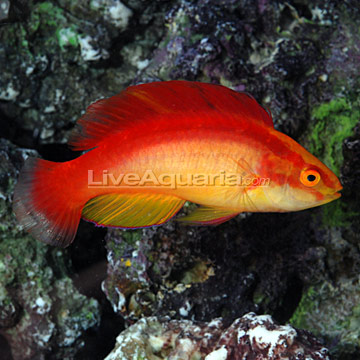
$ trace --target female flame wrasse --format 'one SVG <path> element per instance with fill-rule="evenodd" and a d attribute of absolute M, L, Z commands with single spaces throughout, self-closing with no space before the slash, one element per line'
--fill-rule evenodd
<path fill-rule="evenodd" d="M 187 201 L 200 204 L 196 210 L 179 220 L 193 224 L 219 224 L 243 212 L 280 212 L 301 210 L 327 203 L 339 197 L 342 187 L 337 177 L 323 164 L 295 141 L 274 129 L 271 116 L 249 94 L 236 92 L 222 86 L 195 82 L 179 81 L 168 81 L 133 86 L 113 97 L 95 102 L 79 120 L 69 143 L 75 150 L 91 150 L 74 160 L 62 164 L 33 158 L 27 158 L 15 190 L 14 199 L 14 210 L 20 223 L 36 238 L 50 244 L 67 247 L 74 239 L 80 218 L 105 226 L 136 228 L 162 224 L 175 215 Z"/>

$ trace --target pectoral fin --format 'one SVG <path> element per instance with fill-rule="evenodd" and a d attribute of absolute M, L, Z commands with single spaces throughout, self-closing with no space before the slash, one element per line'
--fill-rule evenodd
<path fill-rule="evenodd" d="M 111 194 L 98 196 L 88 201 L 82 211 L 82 217 L 86 220 L 94 222 L 98 225 L 119 227 L 126 228 L 135 228 L 159 225 L 167 221 L 177 213 L 181 208 L 185 201 L 177 197 L 159 194 L 153 194 L 140 193 L 136 194 Z"/>
<path fill-rule="evenodd" d="M 234 210 L 213 207 L 209 207 L 201 206 L 188 215 L 177 219 L 177 221 L 181 222 L 185 224 L 194 225 L 217 225 L 227 221 L 239 214 L 239 212 L 234 212 Z"/>

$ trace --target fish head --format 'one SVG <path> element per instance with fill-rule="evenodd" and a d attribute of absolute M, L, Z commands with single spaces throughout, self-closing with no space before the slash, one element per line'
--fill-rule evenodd
<path fill-rule="evenodd" d="M 313 207 L 325 204 L 337 199 L 341 196 L 340 192 L 343 188 L 337 176 L 324 164 L 314 156 L 302 148 L 303 149 L 302 154 L 303 161 L 302 166 L 294 167 L 290 176 L 292 180 L 288 183 L 292 185 L 291 188 L 290 193 L 294 203 L 294 206 L 299 207 L 299 210 Z"/>
<path fill-rule="evenodd" d="M 268 188 L 263 189 L 267 198 L 271 203 L 274 211 L 284 212 L 289 211 L 298 211 L 322 205 L 337 199 L 342 195 L 338 192 L 343 188 L 337 176 L 324 164 L 317 158 L 292 139 L 286 137 L 286 141 L 290 150 L 285 156 L 277 155 L 277 163 L 275 160 L 270 163 L 272 168 L 269 172 L 270 182 Z"/>

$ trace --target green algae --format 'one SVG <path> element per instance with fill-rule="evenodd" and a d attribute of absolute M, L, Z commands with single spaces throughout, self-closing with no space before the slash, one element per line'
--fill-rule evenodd
<path fill-rule="evenodd" d="M 16 48 L 20 57 L 24 60 L 33 60 L 34 56 L 31 52 L 29 44 L 29 34 L 27 29 L 24 24 L 20 23 L 14 23 L 4 28 L 4 35 L 2 40 L 5 44 L 11 48 Z"/>
<path fill-rule="evenodd" d="M 63 9 L 49 2 L 42 2 L 37 4 L 36 4 L 31 14 L 27 27 L 29 34 L 40 32 L 44 34 L 45 43 L 47 48 L 56 45 L 63 51 L 66 46 L 78 47 L 79 43 L 78 26 L 75 24 L 70 24 Z"/>
<path fill-rule="evenodd" d="M 49 26 L 57 27 L 59 24 L 59 22 L 66 22 L 66 18 L 65 18 L 63 9 L 60 8 L 54 5 L 50 2 L 44 2 L 37 4 L 37 5 L 34 9 L 35 14 L 43 15 L 43 23 L 44 23 Z"/>
<path fill-rule="evenodd" d="M 269 304 L 271 300 L 268 295 L 261 290 L 259 286 L 255 291 L 254 290 L 252 301 L 253 299 L 254 304 L 258 305 L 259 306 L 263 309 L 267 309 Z M 264 315 L 265 314 L 268 312 L 264 311 Z"/>
<path fill-rule="evenodd" d="M 189 269 L 183 273 L 182 277 L 180 281 L 182 283 L 186 285 L 189 284 L 205 282 L 209 277 L 214 275 L 214 271 L 209 262 L 203 260 L 199 260 Z"/>
<path fill-rule="evenodd" d="M 68 276 L 68 267 L 64 252 L 57 249 L 52 250 L 47 245 L 35 240 L 29 236 L 19 233 L 17 237 L 12 238 L 9 234 L 0 241 L 0 304 L 3 314 L 0 318 L 1 322 L 10 327 L 5 330 L 6 336 L 15 340 L 21 334 L 27 339 L 25 346 L 29 350 L 29 340 L 33 341 L 31 347 L 36 346 L 40 348 L 52 338 L 52 342 L 56 339 L 57 346 L 69 349 L 64 351 L 75 351 L 81 347 L 81 342 L 80 338 L 84 331 L 98 323 L 100 316 L 98 302 L 94 299 L 90 299 L 79 293 Z M 33 320 L 41 315 L 41 323 Z M 15 356 L 18 351 L 24 356 L 20 348 L 15 351 Z M 15 302 L 14 299 L 14 289 L 16 289 Z M 13 318 L 19 322 L 12 323 Z M 23 309 L 19 312 L 19 306 Z M 7 289 L 12 289 L 8 293 Z"/>
<path fill-rule="evenodd" d="M 330 343 L 338 343 L 335 347 L 331 349 L 333 355 L 342 354 L 351 354 L 360 350 L 360 295 L 358 290 L 360 283 L 360 278 L 356 279 L 344 279 L 340 278 L 336 283 L 326 281 L 318 285 L 311 286 L 304 294 L 297 309 L 290 320 L 290 323 L 295 327 L 309 330 L 317 336 L 323 336 Z"/>
<path fill-rule="evenodd" d="M 2 139 L 0 149 L 1 168 L 0 175 L 0 324 L 1 332 L 11 343 L 14 358 L 23 359 L 32 357 L 31 352 L 42 352 L 46 344 L 58 349 L 65 356 L 66 352 L 77 352 L 82 346 L 80 336 L 90 327 L 99 322 L 99 306 L 96 300 L 88 298 L 78 292 L 69 276 L 70 262 L 65 251 L 50 247 L 26 234 L 18 224 L 12 211 L 11 200 L 19 170 L 26 156 L 37 154 L 32 151 L 19 149 L 7 141 Z M 3 157 L 5 150 L 8 155 Z M 91 319 L 88 313 L 92 313 Z"/>
<path fill-rule="evenodd" d="M 340 172 L 340 168 L 343 162 L 342 147 L 343 140 L 352 135 L 353 129 L 359 120 L 360 116 L 360 109 L 359 104 L 351 102 L 345 98 L 338 98 L 326 103 L 322 104 L 314 109 L 311 116 L 315 119 L 314 126 L 310 129 L 310 151 L 316 156 L 321 158 L 324 163 L 339 177 Z"/>
<path fill-rule="evenodd" d="M 349 211 L 347 203 L 346 205 L 341 199 L 326 205 L 322 207 L 323 223 L 325 226 L 336 227 L 346 227 L 350 226 L 353 218 L 360 215 L 359 213 L 354 211 Z"/>
<path fill-rule="evenodd" d="M 136 242 L 141 240 L 142 236 L 142 230 L 134 230 L 126 231 L 126 230 L 122 232 L 122 236 L 129 245 L 136 245 Z"/>
<path fill-rule="evenodd" d="M 307 290 L 303 295 L 299 304 L 295 312 L 292 316 L 290 320 L 290 323 L 294 326 L 298 328 L 307 328 L 308 324 L 307 322 L 307 318 L 308 314 L 312 312 L 316 307 L 316 292 L 315 288 L 312 286 L 307 289 Z"/>
<path fill-rule="evenodd" d="M 342 150 L 342 142 L 353 134 L 353 130 L 360 118 L 360 108 L 358 100 L 352 101 L 344 97 L 340 97 L 314 108 L 312 112 L 313 124 L 309 130 L 309 151 L 320 159 L 338 176 L 340 175 L 340 170 L 344 160 Z M 322 207 L 323 215 L 323 223 L 327 226 L 340 226 L 345 227 L 349 226 L 353 217 L 358 216 L 358 212 L 349 211 L 348 207 L 341 199 Z"/>
<path fill-rule="evenodd" d="M 74 289 L 71 279 L 67 278 L 63 278 L 56 281 L 54 285 L 57 297 L 59 301 L 56 315 L 57 325 L 61 328 L 67 329 L 67 331 L 62 333 L 57 339 L 60 346 L 71 346 L 82 334 L 82 332 L 99 323 L 100 318 L 98 302 L 94 299 L 88 298 L 76 291 Z"/>
<path fill-rule="evenodd" d="M 72 27 L 58 29 L 56 30 L 56 34 L 60 48 L 61 48 L 63 51 L 65 46 L 69 45 L 73 47 L 77 47 L 79 44 L 79 38 L 75 26 L 70 26 Z"/>

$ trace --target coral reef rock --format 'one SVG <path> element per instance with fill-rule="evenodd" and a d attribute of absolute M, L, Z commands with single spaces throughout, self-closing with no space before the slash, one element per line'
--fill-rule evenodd
<path fill-rule="evenodd" d="M 23 162 L 29 155 L 38 156 L 35 151 L 20 149 L 4 139 L 0 139 L 0 333 L 7 341 L 10 346 L 13 360 L 22 360 L 40 358 L 52 351 L 56 354 L 52 359 L 63 359 L 70 354 L 75 354 L 83 347 L 84 343 L 82 336 L 86 330 L 98 324 L 100 317 L 99 303 L 94 299 L 90 299 L 79 293 L 68 275 L 68 261 L 63 250 L 51 248 L 33 239 L 22 231 L 11 211 L 11 197 L 14 186 L 13 178 L 17 176 Z M 3 349 L 0 349 L 0 358 L 3 359 Z"/>
<path fill-rule="evenodd" d="M 289 325 L 276 325 L 271 317 L 267 315 L 258 316 L 253 313 L 249 313 L 234 321 L 230 327 L 226 328 L 221 319 L 216 319 L 208 323 L 196 323 L 186 320 L 179 320 L 159 319 L 155 317 L 143 318 L 123 332 L 118 336 L 115 348 L 104 360 L 128 360 L 137 359 L 158 360 L 162 359 L 173 360 L 189 360 L 193 359 L 216 360 L 243 360 L 247 359 L 266 360 L 314 360 L 329 359 L 328 352 L 310 333 L 302 330 L 297 330 Z"/>

